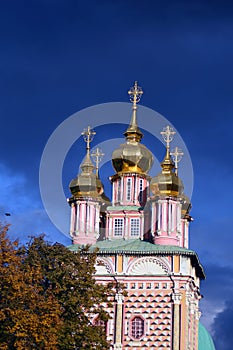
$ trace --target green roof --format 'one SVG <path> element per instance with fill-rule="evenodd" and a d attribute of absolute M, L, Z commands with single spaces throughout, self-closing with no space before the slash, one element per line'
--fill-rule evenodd
<path fill-rule="evenodd" d="M 108 240 L 98 241 L 90 247 L 90 252 L 93 252 L 96 248 L 98 251 L 98 255 L 110 255 L 114 254 L 137 255 L 162 255 L 160 256 L 169 255 L 181 255 L 190 256 L 193 264 L 197 269 L 198 276 L 201 278 L 205 278 L 205 276 L 203 268 L 196 253 L 194 251 L 184 248 L 176 246 L 168 245 L 161 245 L 155 244 L 138 239 L 131 239 L 127 240 L 121 239 L 114 239 L 112 240 Z M 77 251 L 83 248 L 83 245 L 75 244 L 68 247 L 71 251 Z"/>
<path fill-rule="evenodd" d="M 133 206 L 133 205 L 131 206 L 108 206 L 106 210 L 109 211 L 134 211 L 143 210 L 143 208 L 138 206 Z"/>
<path fill-rule="evenodd" d="M 211 336 L 205 327 L 199 322 L 198 339 L 198 350 L 215 350 L 214 342 L 213 341 Z"/>

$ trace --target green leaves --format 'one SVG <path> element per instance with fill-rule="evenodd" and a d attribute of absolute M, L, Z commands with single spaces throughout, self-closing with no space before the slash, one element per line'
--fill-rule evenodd
<path fill-rule="evenodd" d="M 45 241 L 43 236 L 32 238 L 25 247 L 18 248 L 17 242 L 11 242 L 7 235 L 7 227 L 2 227 L 0 233 L 0 349 L 83 349 L 109 349 L 109 345 L 106 340 L 106 336 L 104 326 L 94 325 L 89 321 L 94 315 L 98 316 L 99 322 L 103 324 L 107 321 L 108 315 L 99 305 L 108 302 L 108 296 L 112 293 L 109 287 L 96 284 L 93 274 L 95 270 L 94 266 L 96 255 L 88 252 L 87 249 L 78 253 L 73 253 L 60 244 L 52 245 Z"/>

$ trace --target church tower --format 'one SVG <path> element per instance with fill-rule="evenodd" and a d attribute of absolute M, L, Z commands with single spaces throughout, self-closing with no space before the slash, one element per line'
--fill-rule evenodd
<path fill-rule="evenodd" d="M 136 82 L 128 92 L 132 103 L 132 115 L 130 123 L 125 133 L 125 142 L 112 152 L 112 162 L 115 173 L 110 179 L 112 186 L 112 203 L 104 200 L 97 184 L 100 180 L 98 174 L 94 172 L 94 166 L 90 158 L 90 139 L 94 132 L 89 128 L 84 133 L 87 143 L 87 154 L 81 166 L 81 173 L 69 184 L 73 196 L 68 200 L 71 207 L 71 224 L 70 231 L 73 243 L 69 250 L 76 251 L 84 244 L 91 244 L 91 250 L 98 248 L 95 279 L 100 284 L 114 283 L 115 289 L 115 300 L 111 307 L 105 307 L 111 316 L 106 325 L 107 338 L 111 345 L 110 350 L 214 350 L 214 345 L 206 330 L 199 322 L 200 313 L 199 309 L 200 293 L 200 280 L 205 278 L 203 268 L 196 253 L 189 249 L 189 225 L 192 220 L 189 214 L 191 206 L 189 199 L 184 193 L 184 186 L 178 175 L 178 162 L 182 153 L 177 147 L 173 153 L 169 149 L 175 133 L 171 126 L 165 126 L 161 133 L 166 143 L 165 157 L 161 163 L 161 172 L 150 177 L 149 173 L 153 160 L 152 154 L 141 142 L 143 135 L 138 126 L 137 117 L 137 107 L 143 92 Z M 103 234 L 99 235 L 102 227 Z M 121 289 L 124 285 L 125 292 Z"/>

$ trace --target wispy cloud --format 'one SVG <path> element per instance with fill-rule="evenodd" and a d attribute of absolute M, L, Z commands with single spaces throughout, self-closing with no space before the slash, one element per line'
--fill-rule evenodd
<path fill-rule="evenodd" d="M 2 163 L 0 165 L 0 220 L 4 223 L 9 223 L 10 225 L 9 233 L 12 238 L 17 239 L 21 242 L 27 241 L 29 236 L 46 233 L 47 240 L 65 242 L 63 243 L 68 245 L 69 241 L 66 237 L 56 230 L 50 221 L 42 205 L 39 193 L 30 184 L 29 180 L 25 174 L 14 171 Z M 10 216 L 4 214 L 9 212 Z"/>

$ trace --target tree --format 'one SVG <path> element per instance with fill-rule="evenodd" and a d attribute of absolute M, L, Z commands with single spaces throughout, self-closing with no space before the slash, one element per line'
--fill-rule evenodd
<path fill-rule="evenodd" d="M 42 267 L 44 279 L 44 290 L 51 289 L 59 302 L 61 306 L 62 310 L 61 314 L 62 326 L 58 334 L 58 349 L 109 349 L 109 345 L 106 339 L 105 328 L 99 325 L 93 326 L 91 320 L 94 315 L 98 317 L 99 321 L 107 322 L 108 316 L 101 306 L 103 302 L 107 303 L 109 295 L 113 292 L 106 286 L 100 285 L 96 283 L 94 278 L 96 254 L 89 253 L 87 248 L 79 252 L 73 253 L 61 244 L 50 245 L 44 241 L 43 237 L 39 237 L 30 242 L 27 249 L 27 258 L 26 263 L 30 266 L 39 265 Z"/>
<path fill-rule="evenodd" d="M 34 348 L 47 349 L 57 349 L 56 345 L 58 340 L 57 331 L 61 326 L 61 321 L 59 316 L 62 308 L 54 296 L 51 289 L 44 291 L 42 285 L 43 277 L 42 270 L 40 265 L 34 265 L 29 269 L 24 263 L 26 256 L 25 252 L 18 248 L 18 241 L 12 242 L 7 235 L 8 226 L 0 227 L 0 349 L 30 349 Z"/>
<path fill-rule="evenodd" d="M 2 227 L 0 235 L 0 344 L 0 349 L 104 349 L 109 349 L 109 345 L 106 339 L 106 334 L 103 325 L 108 320 L 108 314 L 103 310 L 102 303 L 107 303 L 112 293 L 110 287 L 96 284 L 94 277 L 96 254 L 90 253 L 87 248 L 77 253 L 73 253 L 61 244 L 52 245 L 45 241 L 43 236 L 33 238 L 26 246 L 18 248 L 18 242 L 11 242 L 7 235 L 7 227 Z M 94 325 L 91 321 L 94 317 L 99 320 Z"/>

